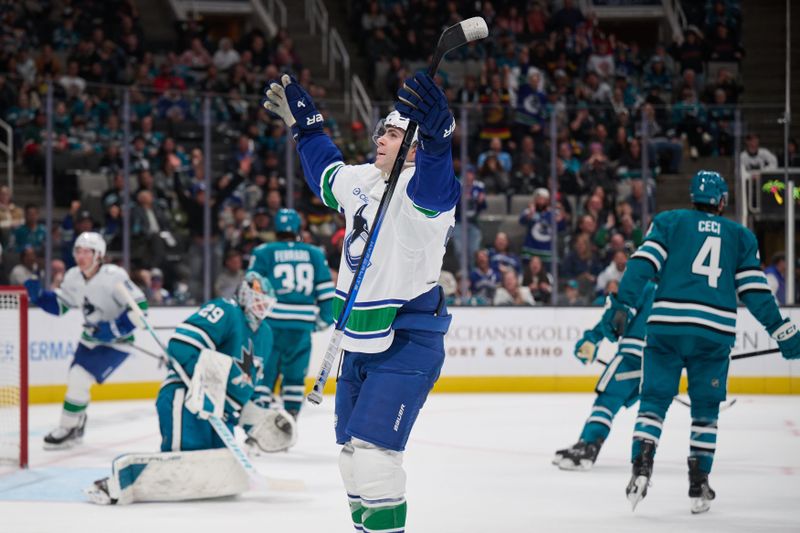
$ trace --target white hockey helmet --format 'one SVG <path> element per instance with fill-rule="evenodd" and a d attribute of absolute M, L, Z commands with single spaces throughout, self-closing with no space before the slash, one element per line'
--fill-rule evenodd
<path fill-rule="evenodd" d="M 237 301 L 244 311 L 249 325 L 255 331 L 274 305 L 276 301 L 276 295 L 268 279 L 255 271 L 248 271 L 245 276 L 237 292 Z"/>
<path fill-rule="evenodd" d="M 106 253 L 106 243 L 103 237 L 98 232 L 82 232 L 76 239 L 73 246 L 73 258 L 78 248 L 91 249 L 94 253 L 94 260 L 92 266 L 94 268 L 100 264 Z"/>
<path fill-rule="evenodd" d="M 386 131 L 387 127 L 395 127 L 404 131 L 408 128 L 409 122 L 407 118 L 402 117 L 398 111 L 393 110 L 384 118 L 378 121 L 373 132 L 372 139 L 377 146 L 377 141 Z M 418 142 L 418 129 L 414 134 L 412 141 L 412 144 Z"/>

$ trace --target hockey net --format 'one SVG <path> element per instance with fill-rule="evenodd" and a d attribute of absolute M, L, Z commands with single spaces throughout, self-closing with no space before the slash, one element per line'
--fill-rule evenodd
<path fill-rule="evenodd" d="M 28 459 L 27 440 L 28 385 L 27 296 L 25 289 L 21 287 L 0 286 L 0 464 L 17 464 L 21 467 L 26 467 Z"/>

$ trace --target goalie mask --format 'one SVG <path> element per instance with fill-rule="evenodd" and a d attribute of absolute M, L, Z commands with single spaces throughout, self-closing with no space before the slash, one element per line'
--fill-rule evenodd
<path fill-rule="evenodd" d="M 263 276 L 255 272 L 251 271 L 246 273 L 237 293 L 237 299 L 244 312 L 250 327 L 255 331 L 274 305 L 276 301 L 276 295 L 269 281 Z"/>
<path fill-rule="evenodd" d="M 87 249 L 93 251 L 93 260 L 90 267 L 86 269 L 80 269 L 86 275 L 94 270 L 101 264 L 106 252 L 106 243 L 104 239 L 99 233 L 93 232 L 82 232 L 77 238 L 73 246 L 73 257 L 78 265 L 80 265 L 77 255 L 78 249 Z"/>
<path fill-rule="evenodd" d="M 391 112 L 384 118 L 378 121 L 373 132 L 372 139 L 373 143 L 377 145 L 378 138 L 385 134 L 387 127 L 395 127 L 405 132 L 409 124 L 409 119 L 402 117 L 398 111 L 395 110 Z M 412 140 L 412 147 L 418 140 L 418 131 L 416 131 Z"/>

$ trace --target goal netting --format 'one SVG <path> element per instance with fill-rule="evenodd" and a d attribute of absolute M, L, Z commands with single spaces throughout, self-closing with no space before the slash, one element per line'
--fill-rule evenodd
<path fill-rule="evenodd" d="M 28 384 L 27 365 L 28 361 L 27 338 L 27 295 L 24 288 L 0 286 L 0 464 L 17 464 L 22 467 L 27 466 L 27 418 Z"/>

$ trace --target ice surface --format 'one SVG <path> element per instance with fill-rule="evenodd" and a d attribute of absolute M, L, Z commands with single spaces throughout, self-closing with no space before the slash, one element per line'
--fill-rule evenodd
<path fill-rule="evenodd" d="M 650 491 L 633 514 L 623 492 L 629 477 L 629 448 L 635 409 L 621 412 L 593 471 L 563 473 L 549 463 L 555 450 L 575 442 L 593 399 L 589 394 L 432 395 L 418 421 L 406 453 L 405 466 L 408 473 L 409 532 L 626 532 L 745 532 L 800 531 L 800 396 L 740 396 L 737 404 L 721 414 L 715 468 L 709 481 L 718 494 L 708 514 L 690 515 L 686 466 L 690 410 L 674 403 L 667 417 Z M 333 441 L 333 400 L 328 396 L 321 407 L 308 406 L 300 417 L 300 441 L 292 451 L 255 460 L 260 471 L 274 479 L 301 480 L 305 488 L 291 492 L 252 493 L 225 500 L 104 507 L 84 503 L 81 489 L 108 471 L 112 457 L 127 452 L 157 450 L 159 439 L 153 402 L 99 402 L 91 405 L 84 445 L 61 452 L 42 451 L 41 439 L 58 420 L 59 405 L 32 406 L 30 421 L 31 468 L 27 471 L 7 470 L 0 473 L 0 532 L 105 533 L 187 531 L 191 533 L 282 532 L 311 533 L 352 531 L 337 464 L 338 448 Z"/>

